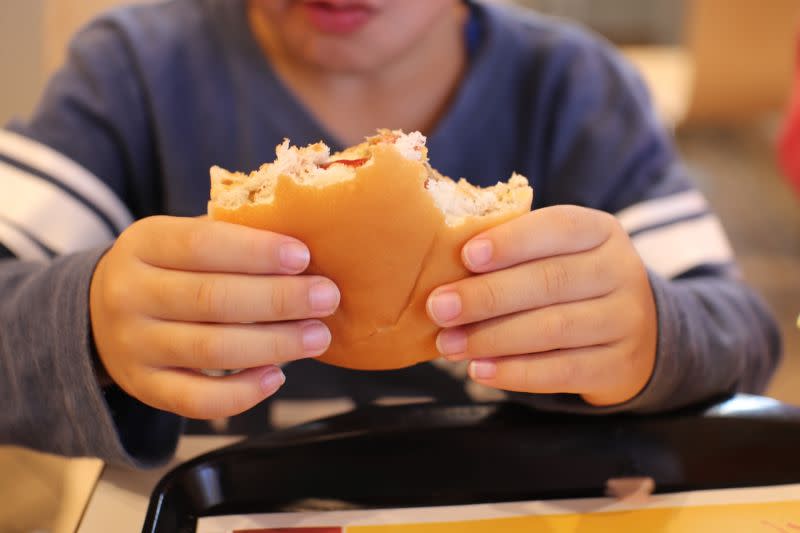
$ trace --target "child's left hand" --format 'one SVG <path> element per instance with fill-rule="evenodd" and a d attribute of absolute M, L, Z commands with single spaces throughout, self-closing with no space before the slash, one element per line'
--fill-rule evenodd
<path fill-rule="evenodd" d="M 612 215 L 596 210 L 573 206 L 556 206 L 537 210 L 474 237 L 461 252 L 466 267 L 478 275 L 435 289 L 427 301 L 428 315 L 444 329 L 437 339 L 438 350 L 450 360 L 470 359 L 469 376 L 478 383 L 505 390 L 533 393 L 575 393 L 594 405 L 610 405 L 627 401 L 639 393 L 649 381 L 655 364 L 657 323 L 655 304 L 646 269 L 627 234 Z"/>

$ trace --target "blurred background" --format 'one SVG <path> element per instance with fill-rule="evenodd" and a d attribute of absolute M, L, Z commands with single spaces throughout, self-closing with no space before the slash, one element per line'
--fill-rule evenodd
<path fill-rule="evenodd" d="M 638 67 L 649 84 L 656 106 L 667 128 L 674 131 L 679 149 L 725 224 L 748 281 L 762 293 L 782 323 L 787 355 L 768 393 L 777 398 L 800 405 L 800 335 L 794 323 L 800 310 L 800 205 L 776 167 L 775 143 L 791 87 L 797 39 L 800 34 L 800 0 L 494 0 L 512 2 L 585 25 L 608 38 Z M 0 13 L 0 71 L 6 73 L 0 100 L 0 124 L 15 116 L 26 117 L 39 97 L 45 81 L 62 60 L 69 36 L 98 11 L 125 2 L 118 0 L 4 0 Z"/>

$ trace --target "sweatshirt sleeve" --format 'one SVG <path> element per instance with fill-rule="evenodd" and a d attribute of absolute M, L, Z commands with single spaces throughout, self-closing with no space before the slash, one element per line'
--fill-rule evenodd
<path fill-rule="evenodd" d="M 593 413 L 624 411 L 651 412 L 675 409 L 734 392 L 762 393 L 780 360 L 781 342 L 777 324 L 761 298 L 742 279 L 723 228 L 704 197 L 694 186 L 686 166 L 680 161 L 670 137 L 654 113 L 646 89 L 633 69 L 610 47 L 587 36 L 574 37 L 556 54 L 558 67 L 549 70 L 544 79 L 553 89 L 547 104 L 549 111 L 546 127 L 551 131 L 546 159 L 546 181 L 540 196 L 548 204 L 569 203 L 601 209 L 616 215 L 648 269 L 658 317 L 658 338 L 655 370 L 647 386 L 638 396 L 623 404 L 601 408 L 590 406 L 574 395 L 513 395 L 517 399 L 546 409 Z"/>
<path fill-rule="evenodd" d="M 13 123 L 0 132 L 0 353 L 2 409 L 0 413 L 0 442 L 71 456 L 95 456 L 114 463 L 148 467 L 166 461 L 175 448 L 182 423 L 178 417 L 145 406 L 113 386 L 101 388 L 97 380 L 88 301 L 89 286 L 97 260 L 137 214 L 137 189 L 131 176 L 154 170 L 143 94 L 137 89 L 136 74 L 121 37 L 113 25 L 102 21 L 89 26 L 73 41 L 66 65 L 52 79 L 39 106 L 29 121 Z"/>

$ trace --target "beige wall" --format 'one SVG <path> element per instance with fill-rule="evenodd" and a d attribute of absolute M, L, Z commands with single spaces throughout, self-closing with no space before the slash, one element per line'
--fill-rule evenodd
<path fill-rule="evenodd" d="M 42 67 L 45 73 L 49 74 L 62 63 L 66 46 L 73 34 L 84 24 L 98 13 L 121 4 L 141 3 L 146 0 L 44 0 L 45 5 L 43 26 L 46 38 L 42 58 Z"/>
<path fill-rule="evenodd" d="M 11 117 L 28 115 L 39 98 L 44 84 L 49 76 L 62 62 L 67 43 L 77 29 L 100 11 L 124 3 L 132 3 L 136 0 L 0 0 L 0 72 L 9 73 L 0 90 L 0 124 L 5 124 Z"/>
<path fill-rule="evenodd" d="M 695 85 L 688 120 L 693 123 L 725 124 L 751 120 L 760 116 L 782 110 L 786 104 L 794 73 L 796 41 L 800 36 L 800 0 L 692 0 L 687 27 L 687 46 L 694 63 Z"/>
<path fill-rule="evenodd" d="M 44 0 L 0 0 L 0 70 L 3 74 L 3 82 L 0 88 L 0 124 L 5 124 L 12 116 L 26 116 L 38 99 L 42 78 L 41 62 L 42 50 L 42 16 Z"/>

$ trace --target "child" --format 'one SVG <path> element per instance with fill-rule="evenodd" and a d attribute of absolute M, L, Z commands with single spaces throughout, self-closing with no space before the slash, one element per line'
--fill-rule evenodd
<path fill-rule="evenodd" d="M 281 424 L 291 400 L 350 405 L 407 396 L 459 401 L 505 395 L 541 408 L 590 413 L 662 411 L 704 400 L 721 393 L 762 390 L 779 360 L 780 346 L 776 325 L 757 297 L 740 280 L 720 224 L 690 182 L 635 73 L 606 44 L 569 25 L 512 8 L 454 0 L 175 0 L 119 10 L 95 21 L 74 39 L 68 62 L 53 80 L 31 121 L 12 123 L 0 137 L 0 240 L 6 260 L 0 262 L 0 356 L 4 405 L 0 432 L 7 441 L 64 454 L 90 454 L 115 462 L 147 467 L 167 460 L 182 429 L 181 417 L 210 419 L 242 413 L 251 429 Z M 462 257 L 475 277 L 434 290 L 427 304 L 431 319 L 442 328 L 437 345 L 447 359 L 391 373 L 358 373 L 306 361 L 324 351 L 331 337 L 319 319 L 334 312 L 342 295 L 331 280 L 302 274 L 310 258 L 305 245 L 291 237 L 204 220 L 210 165 L 251 171 L 272 158 L 273 148 L 286 136 L 296 145 L 323 140 L 336 149 L 359 141 L 380 127 L 427 133 L 433 166 L 445 174 L 488 185 L 517 171 L 533 179 L 537 210 L 467 242 Z M 202 376 L 195 368 L 246 370 L 226 377 Z M 281 390 L 274 402 L 261 402 Z"/>

